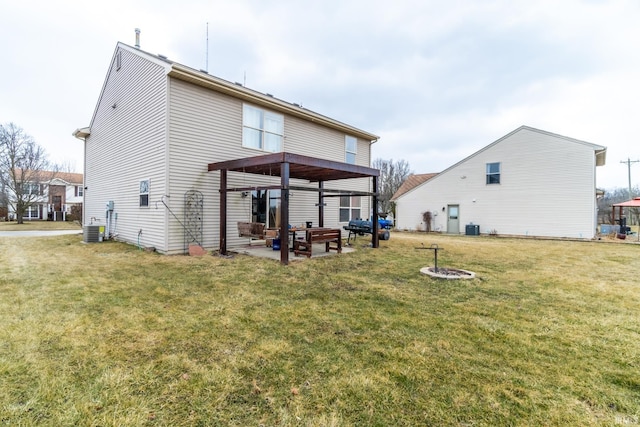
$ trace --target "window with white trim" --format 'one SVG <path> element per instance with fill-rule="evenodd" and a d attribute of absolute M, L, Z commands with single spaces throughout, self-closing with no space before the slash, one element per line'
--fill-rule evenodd
<path fill-rule="evenodd" d="M 78 197 L 82 197 L 83 195 L 83 187 L 81 186 L 75 186 L 75 196 Z"/>
<path fill-rule="evenodd" d="M 500 184 L 500 162 L 494 163 L 486 163 L 486 184 Z"/>
<path fill-rule="evenodd" d="M 351 220 L 360 219 L 361 217 L 361 196 L 340 196 L 339 222 L 347 222 Z"/>
<path fill-rule="evenodd" d="M 345 137 L 345 162 L 351 164 L 356 164 L 357 144 L 357 138 L 347 135 Z"/>
<path fill-rule="evenodd" d="M 149 179 L 144 179 L 146 180 L 141 180 L 139 183 L 139 206 L 142 207 L 148 207 L 149 205 L 149 193 L 150 185 Z"/>
<path fill-rule="evenodd" d="M 245 104 L 243 106 L 243 146 L 245 147 L 257 149 L 269 152 L 281 152 L 283 147 L 284 119 L 283 115 L 264 110 Z"/>
<path fill-rule="evenodd" d="M 22 193 L 24 195 L 42 195 L 42 192 L 39 184 L 35 183 L 26 182 L 21 185 Z"/>

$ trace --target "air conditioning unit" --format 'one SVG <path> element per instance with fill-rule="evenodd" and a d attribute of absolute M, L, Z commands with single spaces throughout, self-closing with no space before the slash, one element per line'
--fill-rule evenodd
<path fill-rule="evenodd" d="M 96 225 L 90 225 L 84 226 L 83 235 L 83 241 L 86 243 L 93 243 L 102 242 L 104 234 L 104 226 Z"/>

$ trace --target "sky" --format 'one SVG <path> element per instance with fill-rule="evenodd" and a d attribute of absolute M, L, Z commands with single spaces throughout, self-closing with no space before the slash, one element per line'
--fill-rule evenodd
<path fill-rule="evenodd" d="M 0 0 L 0 124 L 15 123 L 45 148 L 51 160 L 69 165 L 79 173 L 83 168 L 83 142 L 71 136 L 74 129 L 89 126 L 117 41 L 135 45 L 135 28 L 141 29 L 141 48 L 180 63 L 263 92 L 380 136 L 372 149 L 372 158 L 408 162 L 413 173 L 440 172 L 523 125 L 607 147 L 607 165 L 597 168 L 597 187 L 607 189 L 629 187 L 627 160 L 640 160 L 640 145 L 637 139 L 640 116 L 640 2 L 636 0 L 397 0 L 391 1 L 371 0 L 212 0 L 152 1 Z M 631 186 L 640 186 L 640 163 L 631 163 Z"/>

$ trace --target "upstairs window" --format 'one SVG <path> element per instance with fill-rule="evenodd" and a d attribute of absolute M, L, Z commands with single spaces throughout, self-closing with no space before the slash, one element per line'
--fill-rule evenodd
<path fill-rule="evenodd" d="M 41 195 L 43 194 L 40 188 L 40 185 L 36 183 L 32 183 L 26 182 L 28 183 L 23 183 L 21 186 L 22 194 L 27 195 Z"/>
<path fill-rule="evenodd" d="M 356 164 L 357 144 L 357 139 L 354 137 L 346 135 L 345 138 L 345 162 L 351 164 Z"/>
<path fill-rule="evenodd" d="M 498 162 L 496 163 L 486 163 L 486 184 L 500 184 L 500 163 Z"/>
<path fill-rule="evenodd" d="M 361 218 L 361 196 L 340 196 L 339 222 L 346 222 L 357 219 Z"/>
<path fill-rule="evenodd" d="M 145 207 L 149 206 L 149 180 L 147 179 L 145 180 L 141 180 L 139 183 L 139 206 L 141 207 Z"/>
<path fill-rule="evenodd" d="M 283 144 L 284 122 L 284 116 L 245 104 L 243 107 L 243 146 L 270 152 L 281 152 Z"/>
<path fill-rule="evenodd" d="M 83 195 L 83 187 L 81 186 L 75 186 L 75 196 L 78 197 L 82 197 Z"/>

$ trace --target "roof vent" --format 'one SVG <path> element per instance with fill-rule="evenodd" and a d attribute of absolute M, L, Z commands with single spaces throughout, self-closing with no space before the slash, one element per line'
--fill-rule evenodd
<path fill-rule="evenodd" d="M 140 47 L 140 30 L 139 28 L 135 28 L 135 47 L 139 49 Z"/>
<path fill-rule="evenodd" d="M 167 58 L 168 60 L 167 56 L 161 54 L 157 54 L 157 56 L 161 58 L 166 60 Z"/>
<path fill-rule="evenodd" d="M 266 93 L 267 96 L 272 97 L 273 97 L 273 95 L 269 93 Z"/>

